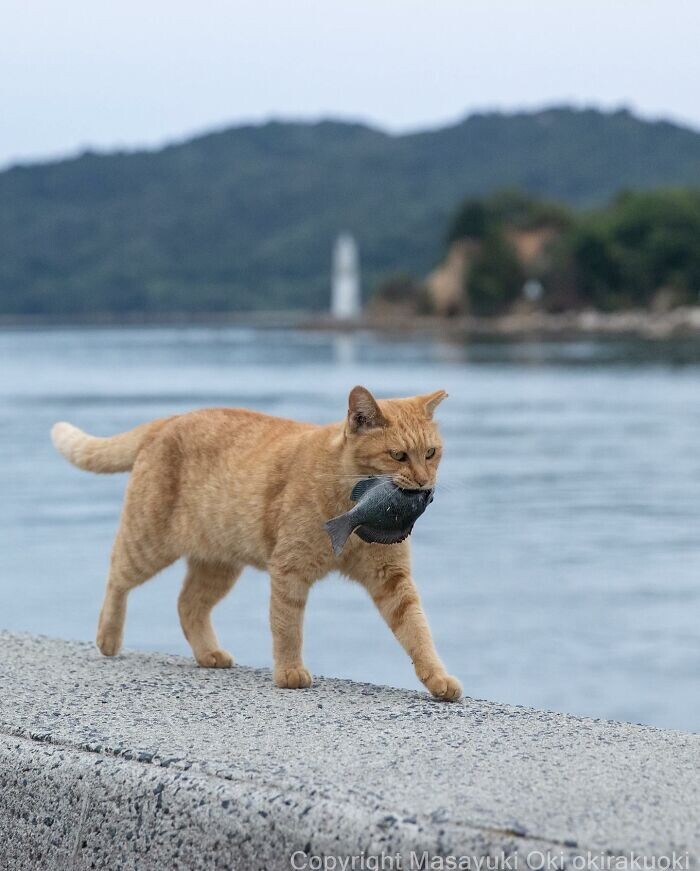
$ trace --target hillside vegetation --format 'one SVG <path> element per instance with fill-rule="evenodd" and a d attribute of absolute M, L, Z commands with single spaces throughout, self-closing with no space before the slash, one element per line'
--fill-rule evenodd
<path fill-rule="evenodd" d="M 517 191 L 502 191 L 485 198 L 467 198 L 456 211 L 448 231 L 444 261 L 423 280 L 407 274 L 393 276 L 380 285 L 372 308 L 400 307 L 403 313 L 453 315 L 469 313 L 485 316 L 537 309 L 553 312 L 574 309 L 594 308 L 603 311 L 649 309 L 658 312 L 700 303 L 700 190 L 683 188 L 620 193 L 607 206 L 578 211 Z"/>
<path fill-rule="evenodd" d="M 423 276 L 441 259 L 450 218 L 466 195 L 479 197 L 508 186 L 576 207 L 601 206 L 621 190 L 696 184 L 700 176 L 700 134 L 665 122 L 645 122 L 623 111 L 611 114 L 562 108 L 527 114 L 477 114 L 451 127 L 396 137 L 362 125 L 327 121 L 316 124 L 279 123 L 233 128 L 151 152 L 88 154 L 70 160 L 12 168 L 0 173 L 0 313 L 36 313 L 72 315 L 307 308 L 326 308 L 331 244 L 338 231 L 350 230 L 360 242 L 365 292 L 397 270 Z M 596 273 L 595 286 L 603 287 L 608 279 Z M 596 246 L 596 233 L 579 243 Z"/>

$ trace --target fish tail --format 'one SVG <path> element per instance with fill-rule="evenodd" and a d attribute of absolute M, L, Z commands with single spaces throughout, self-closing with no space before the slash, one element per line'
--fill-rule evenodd
<path fill-rule="evenodd" d="M 354 529 L 354 525 L 347 514 L 344 514 L 331 519 L 324 524 L 326 530 L 330 536 L 331 542 L 335 555 L 338 556 L 342 551 L 347 541 Z"/>

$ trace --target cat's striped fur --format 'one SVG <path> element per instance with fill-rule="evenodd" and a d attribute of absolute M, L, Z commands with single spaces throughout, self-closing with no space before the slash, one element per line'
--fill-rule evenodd
<path fill-rule="evenodd" d="M 354 535 L 336 559 L 323 522 L 350 509 L 352 485 L 368 475 L 390 475 L 399 485 L 410 488 L 434 486 L 442 447 L 433 414 L 445 391 L 410 398 L 377 401 L 366 388 L 356 387 L 350 392 L 348 413 L 344 422 L 322 426 L 300 423 L 242 409 L 214 408 L 157 420 L 111 438 L 95 438 L 66 423 L 57 423 L 51 433 L 57 449 L 78 468 L 101 473 L 132 471 L 112 555 L 108 582 L 97 633 L 97 645 L 104 655 L 115 655 L 121 647 L 128 592 L 183 556 L 187 561 L 187 573 L 178 603 L 180 621 L 198 664 L 207 667 L 230 667 L 234 660 L 220 645 L 211 622 L 211 609 L 229 592 L 245 565 L 267 570 L 271 578 L 270 620 L 273 638 L 274 680 L 279 687 L 308 687 L 312 679 L 302 660 L 302 624 L 309 588 L 334 568 L 363 585 L 413 662 L 417 675 L 435 697 L 453 700 L 462 694 L 458 681 L 447 673 L 436 651 L 411 573 L 409 541 L 394 545 L 366 544 Z"/>

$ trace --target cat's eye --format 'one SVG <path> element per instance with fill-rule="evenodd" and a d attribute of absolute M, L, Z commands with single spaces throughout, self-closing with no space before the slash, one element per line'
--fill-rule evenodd
<path fill-rule="evenodd" d="M 407 452 L 401 451 L 397 451 L 393 450 L 389 452 L 393 459 L 399 462 L 405 462 L 408 458 Z"/>
<path fill-rule="evenodd" d="M 434 457 L 436 450 L 433 446 L 427 450 L 425 455 L 426 459 L 430 459 Z"/>

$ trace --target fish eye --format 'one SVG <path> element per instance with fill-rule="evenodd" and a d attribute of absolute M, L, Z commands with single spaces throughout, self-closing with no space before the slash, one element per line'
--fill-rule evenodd
<path fill-rule="evenodd" d="M 404 451 L 397 451 L 393 450 L 389 452 L 393 459 L 399 462 L 405 462 L 408 458 L 408 454 Z"/>
<path fill-rule="evenodd" d="M 425 455 L 426 459 L 430 459 L 435 456 L 436 451 L 437 450 L 433 447 L 432 447 L 427 450 Z"/>

